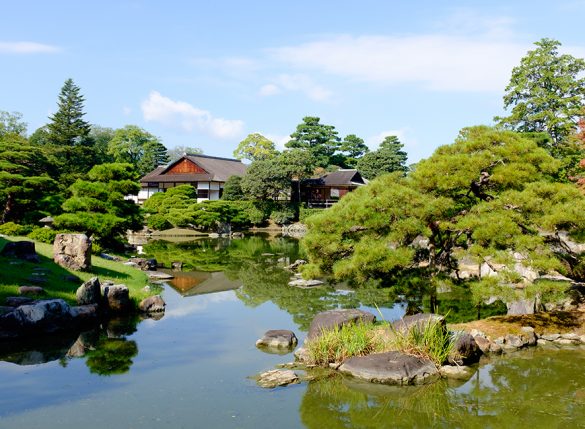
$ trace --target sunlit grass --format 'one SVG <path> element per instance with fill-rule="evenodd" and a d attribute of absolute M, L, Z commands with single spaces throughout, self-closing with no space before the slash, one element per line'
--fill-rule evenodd
<path fill-rule="evenodd" d="M 110 280 L 117 284 L 124 284 L 129 288 L 131 297 L 135 300 L 142 299 L 151 294 L 143 289 L 148 283 L 148 278 L 145 273 L 133 267 L 125 265 L 119 262 L 106 260 L 96 256 L 92 256 L 92 268 L 88 272 L 69 270 L 58 265 L 53 262 L 53 250 L 52 245 L 35 241 L 35 248 L 41 263 L 33 263 L 10 258 L 0 257 L 0 306 L 4 301 L 6 297 L 18 295 L 18 286 L 35 284 L 31 280 L 36 269 L 46 274 L 42 277 L 47 281 L 38 285 L 46 290 L 45 298 L 61 298 L 70 303 L 76 303 L 75 292 L 82 282 L 96 276 L 100 277 L 100 281 Z M 0 238 L 0 250 L 7 241 L 14 241 L 31 240 L 27 238 L 13 237 Z M 76 277 L 80 280 L 75 280 L 72 276 Z"/>

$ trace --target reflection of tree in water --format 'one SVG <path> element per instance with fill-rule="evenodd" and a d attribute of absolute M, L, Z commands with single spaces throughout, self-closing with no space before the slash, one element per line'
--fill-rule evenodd
<path fill-rule="evenodd" d="M 132 360 L 138 353 L 138 348 L 136 342 L 131 340 L 130 341 L 124 338 L 108 338 L 102 337 L 97 343 L 94 350 L 89 351 L 86 356 L 87 358 L 86 363 L 91 373 L 95 373 L 101 375 L 105 375 L 122 374 L 128 372 L 133 362 Z"/>
<path fill-rule="evenodd" d="M 281 309 L 287 311 L 302 330 L 307 330 L 311 320 L 318 312 L 338 308 L 354 308 L 361 305 L 373 307 L 391 307 L 398 303 L 404 304 L 407 314 L 433 310 L 444 314 L 448 313 L 448 322 L 468 321 L 477 318 L 478 310 L 469 299 L 469 293 L 462 287 L 453 287 L 453 293 L 437 295 L 428 278 L 421 273 L 413 272 L 406 276 L 390 277 L 384 280 L 361 285 L 352 285 L 351 291 L 340 292 L 331 287 L 321 287 L 309 289 L 301 289 L 288 286 L 291 274 L 283 269 L 284 265 L 291 263 L 301 256 L 298 240 L 285 237 L 273 237 L 251 236 L 243 239 L 231 240 L 226 238 L 198 240 L 193 242 L 179 243 L 170 243 L 162 241 L 155 241 L 145 245 L 144 249 L 147 254 L 168 266 L 175 261 L 182 261 L 184 270 L 223 271 L 229 279 L 242 281 L 243 287 L 235 293 L 247 306 L 257 306 L 270 300 Z M 502 313 L 502 308 L 495 311 L 482 309 L 482 317 Z"/>
<path fill-rule="evenodd" d="M 470 380 L 471 389 L 461 393 L 462 401 L 470 405 L 470 409 L 478 420 L 488 420 L 495 427 L 578 427 L 585 419 L 585 375 L 583 371 L 585 364 L 585 354 L 580 350 L 543 349 L 539 348 L 504 356 L 500 358 L 495 358 Z"/>
<path fill-rule="evenodd" d="M 309 383 L 300 405 L 300 417 L 304 425 L 309 428 L 368 428 L 391 427 L 402 428 L 425 427 L 465 427 L 465 406 L 454 403 L 454 393 L 443 381 L 429 385 L 413 387 L 386 386 L 360 382 L 340 376 L 330 378 L 314 381 Z"/>

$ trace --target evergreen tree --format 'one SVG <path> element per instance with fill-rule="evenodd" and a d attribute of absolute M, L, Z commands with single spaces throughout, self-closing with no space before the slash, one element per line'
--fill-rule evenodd
<path fill-rule="evenodd" d="M 35 147 L 30 145 L 25 138 L 17 134 L 8 134 L 0 137 L 0 223 L 11 221 L 19 223 L 27 223 L 36 221 L 48 213 L 40 211 L 50 206 L 49 199 L 54 196 L 57 184 L 46 174 L 48 163 L 42 152 Z"/>
<path fill-rule="evenodd" d="M 356 162 L 356 167 L 366 179 L 371 180 L 379 176 L 379 175 L 398 171 L 403 173 L 407 171 L 407 156 L 406 152 L 402 151 L 403 145 L 396 136 L 387 136 L 376 151 L 366 153 L 365 155 Z"/>
<path fill-rule="evenodd" d="M 242 190 L 241 184 L 242 180 L 242 176 L 232 175 L 227 180 L 224 185 L 222 197 L 223 200 L 232 201 L 243 200 L 245 199 L 245 195 Z"/>
<path fill-rule="evenodd" d="M 315 167 L 321 167 L 326 168 L 334 162 L 333 156 L 340 146 L 340 139 L 334 126 L 330 125 L 320 124 L 320 117 L 304 117 L 302 123 L 298 125 L 295 132 L 291 134 L 291 140 L 285 146 L 291 149 L 300 149 L 310 153 L 314 158 L 316 163 Z"/>
<path fill-rule="evenodd" d="M 108 150 L 108 154 L 112 156 L 115 162 L 128 163 L 133 164 L 140 175 L 144 175 L 151 171 L 158 166 L 168 163 L 170 159 L 166 148 L 157 137 L 137 126 L 133 125 L 128 125 L 123 128 L 117 129 L 109 143 Z"/>
<path fill-rule="evenodd" d="M 511 129 L 524 132 L 546 132 L 551 136 L 553 145 L 547 149 L 555 156 L 559 155 L 555 151 L 576 128 L 578 119 L 585 102 L 585 78 L 582 74 L 585 70 L 585 60 L 567 54 L 559 55 L 558 48 L 562 45 L 558 41 L 550 39 L 543 39 L 535 43 L 537 48 L 528 52 L 526 56 L 522 58 L 520 65 L 513 69 L 511 78 L 504 97 L 504 108 L 512 108 L 510 116 L 502 118 L 494 118 L 503 125 Z"/>
<path fill-rule="evenodd" d="M 131 164 L 117 163 L 96 165 L 88 173 L 88 180 L 78 180 L 70 187 L 71 197 L 63 203 L 65 213 L 55 218 L 55 225 L 60 228 L 82 232 L 94 237 L 101 245 L 110 247 L 118 244 L 127 230 L 137 230 L 142 228 L 142 218 L 139 207 L 132 201 L 123 198 L 127 195 L 136 195 L 140 188 L 137 182 L 136 172 Z"/>
<path fill-rule="evenodd" d="M 49 137 L 50 143 L 60 146 L 64 146 L 87 145 L 86 139 L 91 129 L 90 124 L 83 119 L 84 114 L 84 98 L 80 93 L 80 88 L 74 84 L 73 79 L 67 79 L 62 88 L 58 98 L 58 111 L 50 117 L 50 121 L 48 125 Z"/>

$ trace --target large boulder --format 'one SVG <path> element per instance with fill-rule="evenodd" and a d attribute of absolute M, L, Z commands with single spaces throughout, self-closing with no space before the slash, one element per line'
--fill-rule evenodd
<path fill-rule="evenodd" d="M 289 330 L 269 330 L 262 337 L 256 341 L 256 347 L 266 347 L 288 349 L 292 348 L 296 346 L 298 342 L 297 338 L 293 332 Z"/>
<path fill-rule="evenodd" d="M 136 265 L 139 268 L 144 271 L 147 271 L 156 270 L 157 268 L 158 263 L 157 263 L 156 259 L 151 259 L 141 258 L 135 257 L 137 258 L 130 258 L 129 261 Z"/>
<path fill-rule="evenodd" d="M 156 296 L 151 296 L 144 299 L 140 302 L 138 307 L 140 311 L 146 313 L 155 313 L 164 312 L 166 304 L 162 297 L 159 295 L 154 295 Z"/>
<path fill-rule="evenodd" d="M 0 256 L 11 258 L 15 258 L 25 260 L 30 262 L 39 263 L 40 261 L 39 257 L 36 252 L 35 247 L 35 243 L 31 241 L 17 241 L 15 242 L 9 242 L 5 244 L 4 248 L 0 252 Z"/>
<path fill-rule="evenodd" d="M 448 358 L 449 363 L 453 365 L 466 365 L 472 363 L 478 362 L 483 352 L 473 336 L 465 332 L 457 332 L 455 338 L 455 343 L 452 351 Z"/>
<path fill-rule="evenodd" d="M 132 303 L 129 297 L 129 290 L 127 286 L 123 285 L 108 285 L 102 287 L 103 302 L 107 311 L 114 313 L 125 313 L 130 311 L 132 307 Z"/>
<path fill-rule="evenodd" d="M 339 371 L 365 381 L 382 384 L 405 385 L 425 384 L 434 381 L 440 377 L 438 369 L 430 360 L 394 351 L 381 353 L 358 357 L 354 357 L 347 360 L 339 367 Z"/>
<path fill-rule="evenodd" d="M 20 306 L 13 311 L 0 317 L 0 338 L 17 338 L 22 336 L 48 334 L 72 328 L 73 318 L 70 307 L 63 299 L 52 299 L 50 300 L 43 300 Z"/>
<path fill-rule="evenodd" d="M 102 298 L 101 293 L 101 286 L 98 277 L 94 277 L 83 283 L 77 290 L 76 293 L 76 299 L 78 304 L 81 305 L 99 304 Z"/>
<path fill-rule="evenodd" d="M 320 336 L 323 330 L 328 330 L 338 328 L 344 325 L 358 322 L 369 323 L 375 323 L 376 318 L 372 313 L 357 309 L 336 309 L 318 313 L 314 318 L 311 323 L 308 334 L 307 339 L 311 340 Z"/>
<path fill-rule="evenodd" d="M 66 268 L 78 271 L 81 270 L 87 270 L 91 268 L 91 240 L 84 234 L 58 234 L 55 239 L 53 247 L 54 261 L 58 264 Z"/>
<path fill-rule="evenodd" d="M 520 300 L 512 302 L 507 303 L 507 315 L 515 315 L 534 314 L 536 309 L 536 303 L 535 299 L 523 299 L 525 300 Z"/>
<path fill-rule="evenodd" d="M 416 327 L 417 329 L 422 330 L 426 326 L 430 324 L 437 323 L 441 325 L 446 330 L 446 324 L 444 316 L 439 315 L 431 313 L 419 313 L 417 314 L 405 316 L 401 319 L 393 323 L 393 326 L 396 331 L 402 333 L 406 333 Z"/>

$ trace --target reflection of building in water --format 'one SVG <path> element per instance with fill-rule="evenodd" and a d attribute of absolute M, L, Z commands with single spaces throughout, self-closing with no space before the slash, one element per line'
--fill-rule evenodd
<path fill-rule="evenodd" d="M 194 271 L 192 272 L 173 272 L 174 278 L 168 281 L 168 284 L 184 296 L 192 296 L 238 289 L 241 285 L 241 282 L 228 279 L 223 272 L 206 272 Z"/>

